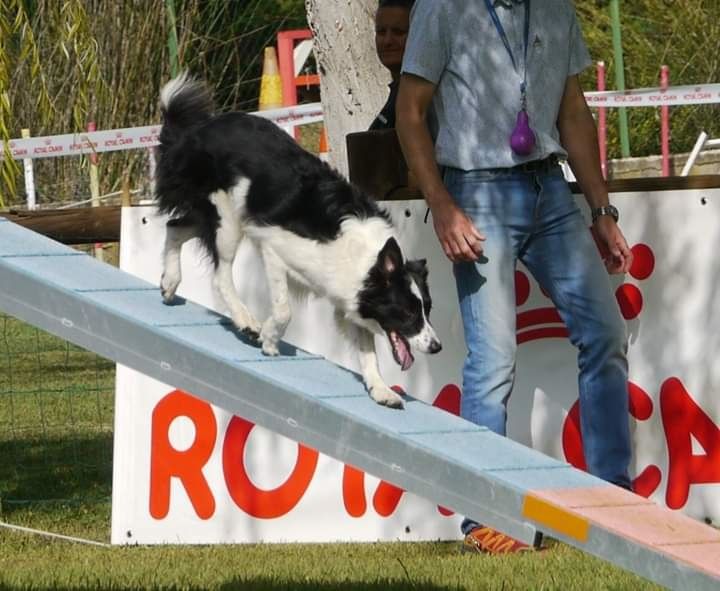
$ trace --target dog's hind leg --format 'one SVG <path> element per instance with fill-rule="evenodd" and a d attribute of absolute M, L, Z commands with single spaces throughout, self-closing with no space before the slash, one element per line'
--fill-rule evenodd
<path fill-rule="evenodd" d="M 354 342 L 357 349 L 361 375 L 371 398 L 379 404 L 394 408 L 403 409 L 404 405 L 402 398 L 385 383 L 380 374 L 377 359 L 373 334 L 366 329 L 349 322 L 347 322 L 345 329 L 348 335 Z"/>
<path fill-rule="evenodd" d="M 166 225 L 166 234 L 163 255 L 163 271 L 160 282 L 161 294 L 165 304 L 171 303 L 181 282 L 181 250 L 184 243 L 198 235 L 196 227 L 191 221 L 185 218 L 169 219 Z"/>
<path fill-rule="evenodd" d="M 278 343 L 284 334 L 291 317 L 291 311 L 289 301 L 288 278 L 286 266 L 280 257 L 269 247 L 262 247 L 262 253 L 266 275 L 271 297 L 271 314 L 264 322 L 261 330 L 260 339 L 262 343 L 262 351 L 267 355 L 273 356 L 278 355 Z"/>
<path fill-rule="evenodd" d="M 216 191 L 211 198 L 218 211 L 220 222 L 216 232 L 217 264 L 214 276 L 214 286 L 217 291 L 229 309 L 233 323 L 239 330 L 254 339 L 258 338 L 260 330 L 260 324 L 253 316 L 239 297 L 232 276 L 232 266 L 239 246 L 243 238 L 243 231 L 239 221 L 232 208 L 227 195 L 224 191 Z"/>

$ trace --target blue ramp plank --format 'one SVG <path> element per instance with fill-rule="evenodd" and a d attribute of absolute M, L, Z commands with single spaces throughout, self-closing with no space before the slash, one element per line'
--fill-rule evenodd
<path fill-rule="evenodd" d="M 582 499 L 594 491 L 615 490 L 611 485 L 450 414 L 408 397 L 405 411 L 382 408 L 369 398 L 358 375 L 307 352 L 283 343 L 280 357 L 269 359 L 234 330 L 227 318 L 189 301 L 165 307 L 157 287 L 0 218 L 0 310 L 175 387 L 185 390 L 237 415 L 451 509 L 531 543 L 539 526 L 568 543 L 674 589 L 720 589 L 720 575 L 681 549 L 667 550 L 593 521 L 593 511 L 562 503 L 566 493 L 575 491 Z"/>

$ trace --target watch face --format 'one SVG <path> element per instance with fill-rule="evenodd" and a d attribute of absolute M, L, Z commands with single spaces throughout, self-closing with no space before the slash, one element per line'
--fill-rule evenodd
<path fill-rule="evenodd" d="M 609 215 L 617 222 L 619 218 L 619 213 L 616 207 L 612 205 L 607 205 L 595 209 L 592 216 L 593 222 L 597 220 L 597 218 L 603 215 Z"/>

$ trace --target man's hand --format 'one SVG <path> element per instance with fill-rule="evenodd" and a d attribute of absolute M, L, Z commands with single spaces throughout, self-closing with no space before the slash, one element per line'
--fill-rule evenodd
<path fill-rule="evenodd" d="M 422 78 L 404 73 L 401 78 L 397 106 L 397 132 L 408 167 L 414 176 L 422 193 L 432 212 L 434 228 L 444 252 L 452 262 L 473 261 L 477 260 L 483 252 L 482 242 L 485 238 L 475 227 L 473 223 L 455 203 L 443 184 L 435 159 L 432 139 L 427 126 L 427 113 L 436 88 L 434 84 Z"/>
<path fill-rule="evenodd" d="M 486 239 L 477 229 L 468 216 L 452 201 L 439 207 L 431 208 L 432 212 L 434 228 L 444 252 L 450 261 L 454 263 L 476 261 L 483 253 L 482 242 Z"/>
<path fill-rule="evenodd" d="M 629 271 L 633 261 L 633 255 L 619 227 L 613 218 L 609 216 L 600 216 L 592 226 L 592 231 L 605 263 L 608 273 L 613 274 L 625 273 Z"/>

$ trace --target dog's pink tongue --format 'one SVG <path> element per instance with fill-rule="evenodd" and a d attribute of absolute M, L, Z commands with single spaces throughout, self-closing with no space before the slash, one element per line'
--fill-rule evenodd
<path fill-rule="evenodd" d="M 401 367 L 402 371 L 408 370 L 412 365 L 414 361 L 414 358 L 410 351 L 407 347 L 404 347 L 404 352 L 401 358 L 402 364 L 401 362 Z"/>
<path fill-rule="evenodd" d="M 394 349 L 396 359 L 400 364 L 402 371 L 408 370 L 412 365 L 414 361 L 414 358 L 405 340 L 395 333 L 392 333 L 391 338 Z"/>

